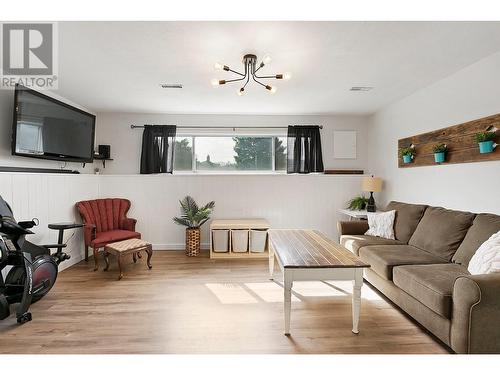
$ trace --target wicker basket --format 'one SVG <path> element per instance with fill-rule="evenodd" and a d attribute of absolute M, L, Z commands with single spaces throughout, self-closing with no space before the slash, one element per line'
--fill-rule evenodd
<path fill-rule="evenodd" d="M 198 256 L 200 252 L 201 243 L 200 236 L 200 229 L 198 228 L 187 228 L 186 231 L 186 255 L 189 256 Z"/>

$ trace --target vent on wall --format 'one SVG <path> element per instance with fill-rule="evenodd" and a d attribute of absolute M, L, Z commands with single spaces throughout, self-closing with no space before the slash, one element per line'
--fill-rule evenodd
<path fill-rule="evenodd" d="M 178 89 L 182 89 L 183 87 L 183 85 L 181 84 L 173 84 L 163 83 L 165 84 L 160 84 L 160 87 L 166 89 L 171 89 L 169 88 Z"/>
<path fill-rule="evenodd" d="M 350 91 L 369 91 L 373 89 L 373 87 L 357 86 L 355 86 L 350 88 Z"/>

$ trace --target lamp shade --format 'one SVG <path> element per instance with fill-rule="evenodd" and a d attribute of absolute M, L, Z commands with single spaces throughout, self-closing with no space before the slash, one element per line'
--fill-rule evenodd
<path fill-rule="evenodd" d="M 378 177 L 374 177 L 373 176 L 369 177 L 364 177 L 362 183 L 362 190 L 366 192 L 380 192 L 382 189 L 382 179 Z"/>

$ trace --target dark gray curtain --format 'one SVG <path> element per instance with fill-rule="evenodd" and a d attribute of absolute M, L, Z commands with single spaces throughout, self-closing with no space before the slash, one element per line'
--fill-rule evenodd
<path fill-rule="evenodd" d="M 288 126 L 287 145 L 287 173 L 302 173 L 304 174 L 324 171 L 322 155 L 320 131 L 319 126 Z"/>
<path fill-rule="evenodd" d="M 142 174 L 173 173 L 173 164 L 176 129 L 175 125 L 146 125 L 143 132 L 140 173 Z"/>

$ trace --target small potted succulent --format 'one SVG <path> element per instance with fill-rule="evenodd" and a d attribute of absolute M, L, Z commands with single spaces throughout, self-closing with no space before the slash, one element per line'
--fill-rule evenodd
<path fill-rule="evenodd" d="M 186 256 L 198 256 L 200 252 L 201 240 L 200 227 L 209 219 L 215 204 L 214 200 L 201 207 L 199 207 L 193 198 L 187 195 L 180 203 L 182 214 L 180 217 L 174 217 L 173 220 L 176 224 L 186 226 Z"/>
<path fill-rule="evenodd" d="M 404 147 L 400 149 L 400 155 L 402 158 L 404 163 L 406 164 L 411 163 L 414 157 L 415 153 L 415 147 L 412 145 L 408 147 Z"/>
<path fill-rule="evenodd" d="M 477 133 L 475 135 L 475 139 L 479 146 L 479 149 L 481 154 L 490 153 L 495 149 L 497 145 L 495 144 L 494 140 L 496 133 L 493 131 L 485 131 L 487 132 L 483 132 Z"/>
<path fill-rule="evenodd" d="M 348 206 L 347 208 L 350 210 L 364 210 L 366 207 L 369 199 L 363 196 L 358 196 L 353 198 L 349 201 Z"/>
<path fill-rule="evenodd" d="M 447 145 L 442 143 L 435 145 L 433 149 L 433 150 L 435 162 L 437 163 L 441 163 L 445 162 L 447 149 Z"/>

